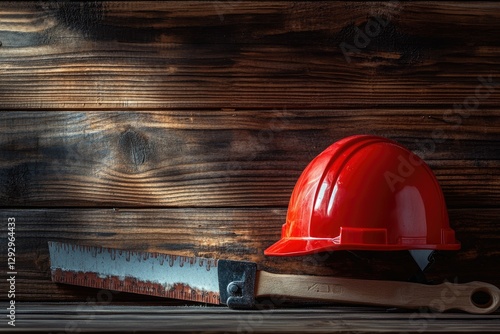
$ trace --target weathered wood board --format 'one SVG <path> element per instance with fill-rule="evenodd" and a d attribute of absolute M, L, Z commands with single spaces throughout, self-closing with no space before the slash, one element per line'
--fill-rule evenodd
<path fill-rule="evenodd" d="M 400 142 L 423 157 L 435 172 L 444 191 L 449 207 L 496 207 L 500 199 L 500 125 L 500 113 L 493 110 L 482 110 L 459 126 L 444 123 L 436 118 L 441 117 L 438 110 L 288 110 L 281 110 L 129 111 L 74 111 L 70 112 L 6 111 L 0 113 L 0 142 L 4 159 L 0 160 L 0 200 L 7 206 L 180 206 L 228 207 L 286 206 L 296 180 L 309 161 L 336 140 L 349 135 L 365 133 L 387 136 Z"/>
<path fill-rule="evenodd" d="M 481 332 L 497 333 L 500 325 L 500 320 L 497 315 L 476 316 L 460 314 L 434 314 L 421 311 L 392 313 L 382 308 L 374 308 L 339 306 L 324 308 L 309 307 L 305 313 L 303 309 L 282 309 L 247 311 L 237 311 L 216 307 L 175 307 L 157 304 L 144 306 L 97 304 L 93 300 L 85 303 L 61 304 L 44 303 L 40 304 L 28 304 L 19 312 L 24 319 L 24 326 L 16 328 L 10 333 L 41 331 L 58 333 L 64 325 L 67 331 L 100 333 L 119 332 L 164 332 L 175 333 L 183 332 L 196 333 L 363 333 L 383 332 L 392 333 L 468 333 Z M 192 322 L 186 319 L 197 319 Z"/>
<path fill-rule="evenodd" d="M 16 256 L 18 272 L 16 298 L 23 302 L 81 302 L 95 297 L 96 290 L 55 285 L 49 280 L 47 240 L 56 240 L 171 253 L 251 260 L 258 262 L 263 269 L 276 272 L 318 274 L 364 278 L 406 280 L 416 268 L 405 252 L 341 252 L 297 258 L 265 258 L 262 251 L 279 238 L 291 191 L 306 164 L 334 141 L 349 135 L 364 133 L 384 136 L 396 140 L 424 158 L 435 173 L 444 193 L 452 227 L 463 245 L 459 252 L 441 252 L 428 275 L 432 280 L 486 281 L 500 286 L 500 58 L 500 3 L 491 2 L 255 2 L 251 1 L 129 2 L 23 2 L 5 1 L 0 3 L 0 238 L 0 263 L 7 263 L 7 218 L 16 217 Z M 388 326 L 343 314 L 349 325 L 318 326 L 318 331 L 404 330 L 408 314 Z M 497 322 L 467 322 L 445 317 L 423 330 L 442 332 L 493 330 Z M 132 302 L 137 305 L 149 302 L 176 303 L 118 293 L 113 303 Z M 297 316 L 292 312 L 271 320 L 259 331 L 279 332 L 279 323 Z M 297 332 L 326 321 L 327 314 L 310 310 L 317 322 L 303 321 Z M 31 325 L 44 318 L 35 304 L 25 313 Z M 0 300 L 7 301 L 7 281 L 0 280 Z M 379 319 L 380 313 L 365 310 L 365 315 Z M 209 327 L 230 332 L 234 327 Z"/>
<path fill-rule="evenodd" d="M 2 210 L 5 217 L 17 217 L 17 290 L 16 298 L 23 301 L 72 300 L 82 300 L 95 293 L 91 289 L 53 284 L 50 280 L 47 240 L 56 240 L 124 249 L 162 252 L 180 255 L 249 260 L 258 263 L 261 269 L 275 272 L 318 275 L 332 275 L 357 278 L 406 280 L 418 270 L 407 252 L 354 252 L 340 251 L 301 257 L 274 258 L 263 256 L 263 250 L 279 238 L 281 227 L 285 219 L 286 208 L 191 208 L 169 209 L 84 209 L 67 208 L 63 209 L 26 209 Z M 500 228 L 498 217 L 500 209 L 456 209 L 450 211 L 450 218 L 457 233 L 457 238 L 462 241 L 462 249 L 457 252 L 441 252 L 436 255 L 436 262 L 428 272 L 428 279 L 463 282 L 481 280 L 500 285 L 500 271 L 496 270 L 499 254 L 497 232 Z M 149 300 L 148 296 L 139 298 L 122 293 L 119 298 Z M 8 282 L 4 280 L 0 282 L 0 289 L 7 290 Z M 4 251 L 0 261 L 7 262 Z"/>
<path fill-rule="evenodd" d="M 364 3 L 296 2 L 217 1 L 213 2 L 149 2 L 33 3 L 21 4 L 14 2 L 3 3 L 0 12 L 1 49 L 0 60 L 3 69 L 0 73 L 0 108 L 20 109 L 143 108 L 281 108 L 285 106 L 297 108 L 317 108 L 429 106 L 448 108 L 472 95 L 481 78 L 498 83 L 500 12 L 497 4 L 484 2 L 473 5 L 457 2 L 432 4 L 419 2 Z M 482 107 L 500 104 L 500 96 L 494 93 L 481 101 Z"/>

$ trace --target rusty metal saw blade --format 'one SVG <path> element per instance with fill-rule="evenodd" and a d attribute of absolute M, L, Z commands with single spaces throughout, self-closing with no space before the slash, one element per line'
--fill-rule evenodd
<path fill-rule="evenodd" d="M 51 275 L 54 282 L 141 294 L 216 304 L 221 304 L 218 266 L 221 260 L 197 257 L 188 257 L 165 254 L 122 250 L 100 247 L 77 245 L 58 242 L 49 242 L 49 248 L 51 268 Z"/>
<path fill-rule="evenodd" d="M 49 242 L 52 280 L 56 282 L 163 297 L 217 304 L 224 304 L 231 308 L 247 309 L 254 308 L 261 298 L 274 297 L 302 300 L 311 300 L 341 303 L 376 305 L 388 307 L 418 308 L 430 308 L 440 311 L 455 309 L 477 314 L 486 314 L 494 312 L 500 305 L 500 289 L 493 285 L 483 282 L 475 282 L 455 284 L 447 282 L 435 285 L 406 282 L 369 280 L 320 276 L 275 274 L 257 269 L 257 265 L 253 262 L 178 256 L 166 254 L 121 250 L 101 247 L 87 246 L 55 242 Z M 474 295 L 479 292 L 488 296 L 485 302 L 474 301 Z M 275 303 L 275 299 L 271 298 L 270 302 Z"/>

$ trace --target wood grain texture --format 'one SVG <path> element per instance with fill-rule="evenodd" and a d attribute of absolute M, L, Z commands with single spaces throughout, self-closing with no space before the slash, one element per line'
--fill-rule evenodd
<path fill-rule="evenodd" d="M 160 2 L 26 3 L 21 6 L 13 2 L 2 2 L 0 10 L 0 109 L 165 108 L 271 108 L 275 107 L 320 108 L 419 106 L 448 108 L 473 96 L 481 80 L 490 80 L 490 88 L 499 83 L 500 29 L 500 5 L 493 3 L 467 4 L 463 2 L 449 2 L 436 4 L 395 2 L 391 3 L 274 2 L 218 1 L 214 2 Z M 500 104 L 500 94 L 483 91 L 480 106 L 494 106 Z M 360 37 L 359 31 L 367 31 L 364 38 Z"/>
<path fill-rule="evenodd" d="M 96 291 L 88 288 L 60 285 L 51 282 L 48 255 L 48 241 L 61 241 L 123 249 L 161 252 L 179 255 L 248 260 L 257 262 L 262 270 L 278 273 L 337 276 L 365 279 L 406 280 L 417 271 L 407 252 L 354 252 L 340 251 L 300 257 L 264 257 L 263 250 L 279 239 L 287 210 L 283 208 L 191 208 L 171 209 L 34 209 L 2 210 L 0 229 L 5 232 L 7 217 L 15 217 L 17 242 L 16 266 L 18 273 L 16 283 L 16 299 L 20 301 L 59 301 L 84 300 L 90 297 L 95 297 Z M 439 282 L 445 279 L 457 283 L 478 280 L 500 285 L 500 272 L 496 269 L 500 259 L 497 240 L 500 227 L 498 217 L 500 213 L 498 209 L 459 209 L 450 211 L 451 226 L 457 231 L 457 238 L 463 244 L 459 252 L 441 252 L 436 255 L 436 262 L 428 273 L 428 278 Z M 149 296 L 135 297 L 121 292 L 116 300 L 152 300 Z M 0 243 L 0 261 L 6 263 L 7 243 Z M 7 282 L 3 279 L 0 283 L 0 290 L 7 291 Z"/>
<path fill-rule="evenodd" d="M 343 307 L 315 310 L 309 307 L 274 312 L 259 318 L 260 313 L 239 313 L 219 308 L 163 308 L 159 305 L 184 305 L 176 301 L 124 294 L 109 294 L 102 291 L 54 284 L 50 281 L 47 240 L 56 240 L 131 249 L 254 261 L 269 272 L 405 281 L 416 269 L 407 252 L 335 252 L 297 258 L 263 257 L 263 250 L 279 238 L 292 188 L 306 164 L 332 142 L 352 134 L 364 133 L 391 137 L 423 157 L 435 173 L 444 191 L 452 226 L 463 246 L 459 252 L 440 252 L 428 274 L 429 280 L 461 282 L 480 280 L 500 286 L 499 216 L 500 186 L 500 3 L 491 2 L 255 2 L 251 1 L 129 2 L 0 2 L 0 239 L 5 240 L 7 217 L 16 217 L 16 242 L 18 311 L 27 332 L 35 328 L 66 332 L 68 324 L 95 331 L 110 328 L 142 331 L 172 328 L 188 331 L 321 332 L 460 332 L 499 331 L 498 316 L 471 319 L 462 314 L 401 314 L 372 309 Z M 122 308 L 108 305 L 96 311 L 94 321 L 88 321 L 95 300 L 109 303 L 154 304 L 153 308 Z M 27 304 L 28 301 L 76 302 L 80 304 Z M 0 262 L 6 263 L 6 244 L 0 241 Z M 7 282 L 0 279 L 0 291 L 7 291 Z"/>
<path fill-rule="evenodd" d="M 26 303 L 18 310 L 20 319 L 15 329 L 8 329 L 10 333 L 34 332 L 34 330 L 46 332 L 58 332 L 70 329 L 84 332 L 102 333 L 112 331 L 162 332 L 219 333 L 339 333 L 360 333 L 375 332 L 398 333 L 421 333 L 425 331 L 433 333 L 462 333 L 497 332 L 500 325 L 498 314 L 486 316 L 478 316 L 462 314 L 439 314 L 420 312 L 391 312 L 380 308 L 350 307 L 341 306 L 324 308 L 308 308 L 307 313 L 302 309 L 279 309 L 252 311 L 235 310 L 219 307 L 184 307 L 120 305 L 95 304 L 90 303 L 76 303 L 54 304 L 49 303 L 35 304 Z M 0 330 L 5 329 L 5 324 L 1 323 Z"/>
<path fill-rule="evenodd" d="M 500 147 L 498 143 L 500 114 L 494 110 L 482 110 L 459 124 L 444 123 L 439 110 L 328 110 L 310 111 L 284 109 L 260 111 L 254 110 L 161 111 L 123 112 L 118 111 L 54 112 L 4 112 L 0 114 L 0 150 L 4 159 L 0 160 L 0 206 L 188 206 L 224 207 L 287 206 L 291 192 L 302 170 L 317 154 L 340 138 L 357 133 L 367 133 L 389 136 L 421 155 L 433 169 L 443 189 L 449 207 L 496 207 L 500 199 Z"/>
<path fill-rule="evenodd" d="M 329 303 L 342 303 L 411 309 L 416 310 L 427 308 L 441 312 L 452 310 L 458 310 L 473 314 L 492 314 L 500 307 L 500 289 L 493 285 L 478 281 L 458 284 L 447 282 L 433 285 L 405 282 L 357 279 L 321 276 L 285 274 L 276 274 L 258 270 L 256 280 L 255 297 L 288 298 L 292 300 L 314 300 Z M 481 304 L 474 303 L 472 299 L 477 298 L 477 291 L 480 291 L 488 296 L 489 301 Z M 439 297 L 446 294 L 454 297 L 438 303 Z"/>

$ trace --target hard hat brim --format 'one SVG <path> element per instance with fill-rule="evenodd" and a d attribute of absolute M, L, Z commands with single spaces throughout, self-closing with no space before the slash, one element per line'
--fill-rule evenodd
<path fill-rule="evenodd" d="M 395 251 L 400 250 L 426 249 L 435 250 L 460 250 L 460 243 L 446 244 L 419 244 L 405 245 L 399 244 L 393 245 L 389 244 L 341 243 L 343 244 L 335 243 L 335 239 L 311 238 L 283 238 L 269 247 L 264 251 L 264 255 L 273 256 L 295 256 L 308 255 L 321 252 L 340 250 L 363 250 L 384 251 L 391 250 Z"/>

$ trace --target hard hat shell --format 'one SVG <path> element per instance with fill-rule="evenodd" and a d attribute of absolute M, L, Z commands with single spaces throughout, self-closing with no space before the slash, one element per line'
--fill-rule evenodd
<path fill-rule="evenodd" d="M 284 256 L 303 255 L 324 251 L 339 250 L 409 250 L 413 249 L 456 250 L 461 247 L 449 225 L 448 215 L 442 191 L 433 173 L 424 161 L 403 146 L 386 138 L 367 135 L 356 135 L 337 141 L 312 160 L 299 177 L 291 196 L 287 213 L 286 222 L 282 227 L 282 238 L 264 251 L 266 255 Z"/>

